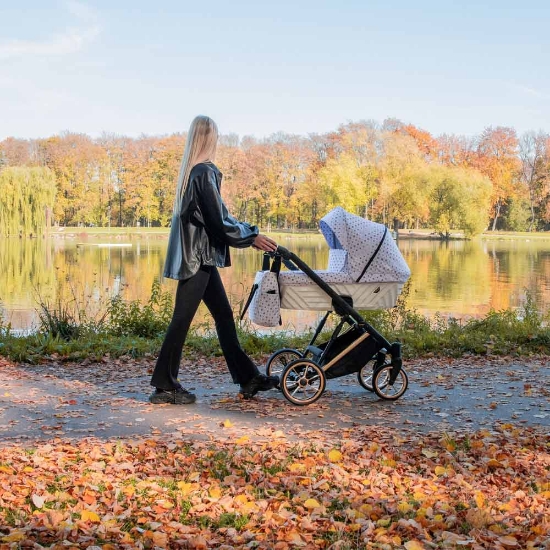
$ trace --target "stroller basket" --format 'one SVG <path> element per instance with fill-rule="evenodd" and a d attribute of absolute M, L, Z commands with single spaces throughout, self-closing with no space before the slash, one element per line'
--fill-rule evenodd
<path fill-rule="evenodd" d="M 321 365 L 325 373 L 327 379 L 335 378 L 358 372 L 360 371 L 367 361 L 371 359 L 382 347 L 379 343 L 366 332 L 356 325 L 334 339 L 319 344 L 318 348 L 327 352 L 323 354 Z"/>

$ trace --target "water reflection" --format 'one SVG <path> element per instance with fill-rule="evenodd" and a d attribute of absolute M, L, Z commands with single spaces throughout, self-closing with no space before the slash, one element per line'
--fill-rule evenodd
<path fill-rule="evenodd" d="M 48 239 L 3 239 L 0 243 L 0 296 L 5 318 L 16 328 L 29 328 L 36 324 L 37 316 L 35 310 L 38 298 L 54 303 L 77 299 L 91 311 L 99 311 L 109 297 L 121 292 L 126 299 L 146 301 L 154 280 L 162 275 L 167 239 L 155 237 L 121 241 L 117 240 L 99 241 L 89 238 L 55 238 Z M 484 315 L 489 309 L 518 308 L 525 299 L 525 289 L 529 290 L 543 312 L 550 308 L 550 240 L 484 240 L 468 242 L 458 241 L 447 242 L 401 239 L 399 246 L 412 270 L 412 284 L 409 304 L 425 314 L 432 316 L 437 312 L 461 318 Z M 248 249 L 232 251 L 233 267 L 222 270 L 222 277 L 235 306 L 246 297 L 256 271 L 261 266 L 261 252 Z M 294 252 L 314 269 L 327 268 L 328 250 L 322 236 L 314 236 L 280 238 L 280 243 Z M 299 330 L 314 323 L 319 314 L 303 311 L 284 311 L 283 322 Z M 176 282 L 165 279 L 162 287 L 173 292 Z"/>

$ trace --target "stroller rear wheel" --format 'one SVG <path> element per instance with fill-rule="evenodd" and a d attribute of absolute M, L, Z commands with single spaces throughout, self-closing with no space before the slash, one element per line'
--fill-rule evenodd
<path fill-rule="evenodd" d="M 289 348 L 285 348 L 277 351 L 271 355 L 267 362 L 266 371 L 267 376 L 271 376 L 275 375 L 280 377 L 288 364 L 295 360 L 303 357 L 302 353 L 294 349 Z"/>
<path fill-rule="evenodd" d="M 307 405 L 315 402 L 322 394 L 326 386 L 326 378 L 324 372 L 318 364 L 309 359 L 297 359 L 288 364 L 284 370 L 281 378 L 280 387 L 285 397 L 294 404 L 299 405 Z"/>
<path fill-rule="evenodd" d="M 390 400 L 395 400 L 402 396 L 406 391 L 408 387 L 408 377 L 406 372 L 402 367 L 394 383 L 390 384 L 391 371 L 393 367 L 390 363 L 389 365 L 384 365 L 375 371 L 373 377 L 372 382 L 374 391 L 381 399 Z"/>

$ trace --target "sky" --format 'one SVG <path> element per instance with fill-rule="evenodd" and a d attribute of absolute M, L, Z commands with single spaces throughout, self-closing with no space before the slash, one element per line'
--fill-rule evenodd
<path fill-rule="evenodd" d="M 45 0 L 0 0 L 0 139 L 46 137 L 68 131 L 97 137 L 104 132 L 130 136 L 171 134 L 186 131 L 195 114 L 206 114 L 215 119 L 222 133 L 265 137 L 277 132 L 305 135 L 328 132 L 349 121 L 396 119 L 416 125 L 436 135 L 449 133 L 473 136 L 488 126 L 512 126 L 520 133 L 531 130 L 550 132 L 550 0 L 415 0 L 279 0 L 275 2 L 232 0 L 189 1 Z"/>

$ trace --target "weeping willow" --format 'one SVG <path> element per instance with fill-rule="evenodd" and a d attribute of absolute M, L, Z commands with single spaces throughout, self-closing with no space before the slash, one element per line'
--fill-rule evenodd
<path fill-rule="evenodd" d="M 53 173 L 50 169 L 38 167 L 7 167 L 0 172 L 0 235 L 23 236 L 37 235 L 43 233 L 49 223 L 49 214 L 53 206 L 56 190 L 56 185 Z"/>

